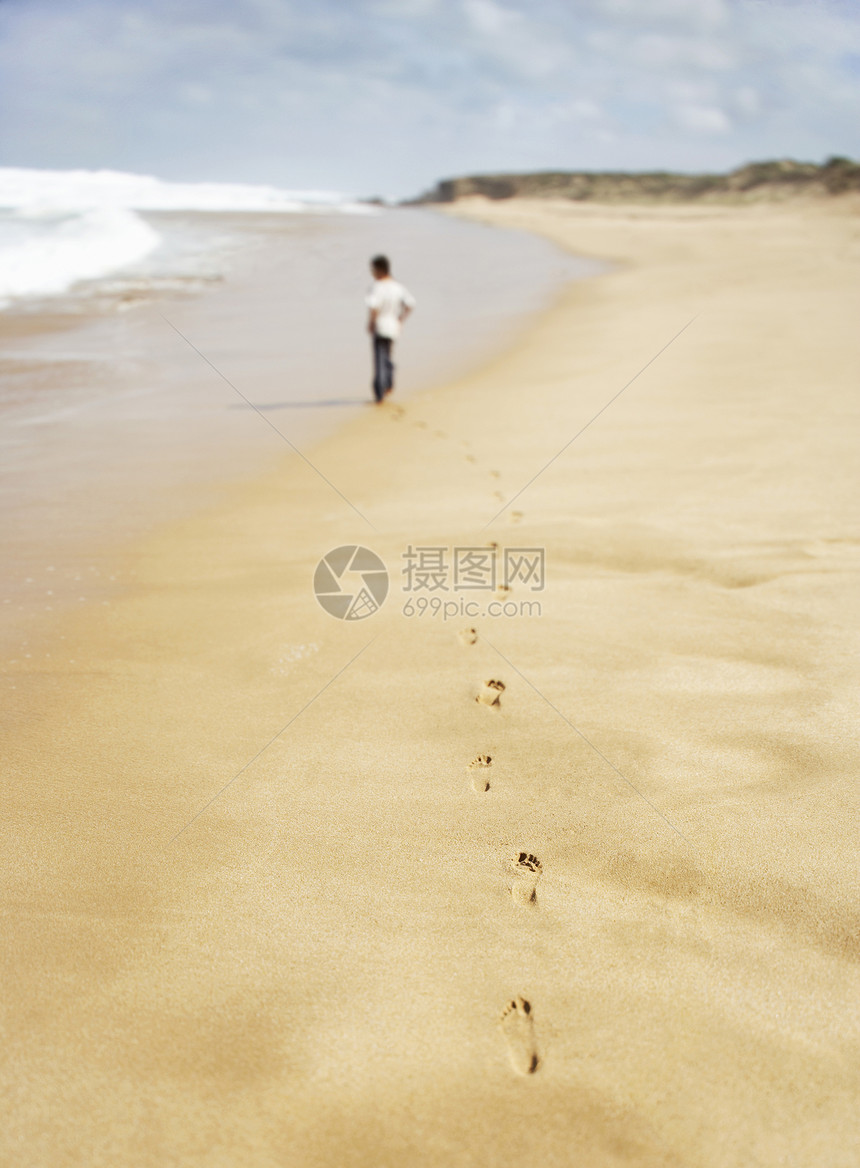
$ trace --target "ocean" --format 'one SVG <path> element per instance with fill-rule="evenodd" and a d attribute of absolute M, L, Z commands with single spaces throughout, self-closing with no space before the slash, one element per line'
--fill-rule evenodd
<path fill-rule="evenodd" d="M 372 207 L 332 192 L 299 192 L 236 184 L 181 184 L 112 172 L 43 172 L 6 169 L 0 173 L 0 498 L 5 551 L 0 572 L 4 641 L 25 644 L 32 622 L 69 604 L 106 603 L 122 581 L 115 570 L 115 550 L 162 522 L 210 503 L 224 486 L 274 465 L 288 448 L 276 430 L 302 450 L 370 404 L 370 362 L 364 305 L 370 255 L 389 253 L 395 274 L 415 295 L 419 304 L 397 347 L 397 399 L 466 373 L 499 352 L 571 281 L 598 269 L 537 238 L 459 221 L 425 209 Z"/>

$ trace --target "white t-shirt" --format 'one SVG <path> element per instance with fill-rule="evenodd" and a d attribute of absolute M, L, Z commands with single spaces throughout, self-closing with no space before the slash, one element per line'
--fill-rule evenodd
<path fill-rule="evenodd" d="M 378 336 L 394 339 L 399 336 L 401 328 L 400 315 L 404 308 L 412 309 L 415 305 L 415 300 L 406 288 L 392 278 L 375 279 L 366 298 L 367 308 L 376 311 L 375 331 Z"/>

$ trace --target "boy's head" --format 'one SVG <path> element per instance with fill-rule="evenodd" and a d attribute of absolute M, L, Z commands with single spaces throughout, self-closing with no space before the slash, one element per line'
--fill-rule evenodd
<path fill-rule="evenodd" d="M 374 275 L 377 279 L 386 277 L 390 275 L 390 263 L 387 257 L 381 254 L 373 257 L 371 261 L 371 269 Z"/>

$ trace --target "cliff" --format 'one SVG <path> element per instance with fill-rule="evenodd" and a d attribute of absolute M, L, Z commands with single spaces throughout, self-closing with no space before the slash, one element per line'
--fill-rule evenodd
<path fill-rule="evenodd" d="M 475 195 L 497 200 L 515 197 L 540 198 L 564 198 L 583 201 L 610 202 L 658 202 L 775 200 L 800 195 L 833 195 L 860 190 L 860 164 L 845 158 L 832 158 L 821 165 L 785 160 L 751 163 L 726 174 L 685 174 L 662 171 L 648 172 L 592 172 L 551 171 L 521 174 L 513 173 L 475 175 L 442 180 L 431 190 L 409 201 L 413 203 L 447 203 Z"/>

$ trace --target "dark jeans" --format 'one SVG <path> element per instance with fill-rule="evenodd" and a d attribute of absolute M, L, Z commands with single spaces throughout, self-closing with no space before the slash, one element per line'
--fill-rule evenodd
<path fill-rule="evenodd" d="M 373 351 L 374 369 L 373 388 L 376 401 L 381 401 L 387 392 L 393 388 L 394 378 L 394 366 L 391 359 L 392 339 L 385 337 L 373 335 Z"/>

